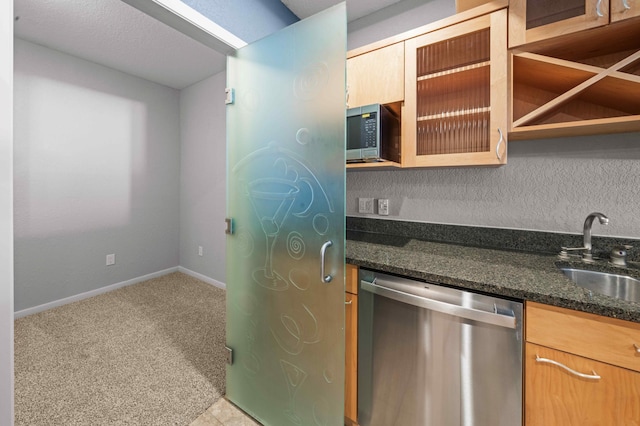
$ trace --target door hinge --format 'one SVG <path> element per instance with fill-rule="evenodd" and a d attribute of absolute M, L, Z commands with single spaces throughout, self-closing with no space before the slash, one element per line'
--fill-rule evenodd
<path fill-rule="evenodd" d="M 234 233 L 234 226 L 233 219 L 231 218 L 225 218 L 226 227 L 225 229 L 225 233 L 230 235 Z"/>
<path fill-rule="evenodd" d="M 225 88 L 225 96 L 226 94 L 225 100 L 225 104 L 234 104 L 235 98 L 235 92 L 233 88 Z"/>
<path fill-rule="evenodd" d="M 226 353 L 226 358 L 227 364 L 232 365 L 233 363 L 233 349 L 225 345 Z"/>

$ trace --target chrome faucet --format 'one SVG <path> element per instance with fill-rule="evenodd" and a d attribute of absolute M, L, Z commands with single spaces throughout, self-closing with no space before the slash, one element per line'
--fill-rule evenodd
<path fill-rule="evenodd" d="M 592 250 L 591 237 L 591 230 L 594 219 L 598 218 L 600 225 L 608 225 L 609 221 L 608 217 L 601 213 L 595 212 L 590 214 L 589 214 L 585 220 L 583 228 L 583 261 L 589 263 L 593 262 Z"/>
<path fill-rule="evenodd" d="M 601 225 L 609 225 L 609 218 L 602 213 L 594 212 L 589 214 L 585 220 L 583 227 L 583 247 L 573 248 L 562 247 L 559 257 L 562 260 L 569 260 L 570 258 L 568 252 L 571 251 L 575 251 L 579 250 L 583 252 L 582 257 L 582 261 L 586 263 L 594 263 L 592 252 L 591 235 L 591 230 L 594 219 L 598 218 Z"/>

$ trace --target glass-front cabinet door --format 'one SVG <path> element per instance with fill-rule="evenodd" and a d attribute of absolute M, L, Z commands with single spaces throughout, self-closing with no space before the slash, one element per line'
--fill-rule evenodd
<path fill-rule="evenodd" d="M 640 0 L 610 0 L 610 18 L 611 22 L 615 22 L 628 19 L 635 17 L 640 16 Z"/>
<path fill-rule="evenodd" d="M 554 37 L 604 25 L 609 24 L 610 2 L 621 2 L 625 0 L 511 0 L 509 4 L 509 47 L 515 46 Z"/>
<path fill-rule="evenodd" d="M 239 50 L 228 59 L 227 73 L 228 95 L 227 118 L 227 210 L 231 223 L 227 244 L 227 343 L 232 359 L 227 368 L 227 398 L 264 425 L 342 425 L 344 420 L 345 318 L 344 289 L 345 106 L 346 8 L 342 3 L 305 20 L 297 23 Z"/>
<path fill-rule="evenodd" d="M 507 98 L 507 13 L 505 9 L 405 41 L 406 62 L 405 67 L 405 106 L 402 119 L 402 167 L 456 166 L 473 165 L 501 165 L 507 162 L 507 127 L 508 117 L 505 102 Z"/>

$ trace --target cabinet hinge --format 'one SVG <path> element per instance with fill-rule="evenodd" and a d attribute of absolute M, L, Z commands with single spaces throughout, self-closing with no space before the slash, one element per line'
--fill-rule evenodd
<path fill-rule="evenodd" d="M 235 98 L 235 92 L 233 88 L 225 88 L 225 96 L 226 94 L 225 100 L 225 104 L 234 104 Z"/>
<path fill-rule="evenodd" d="M 231 218 L 225 218 L 226 227 L 225 228 L 225 233 L 230 235 L 234 233 L 234 226 L 233 219 Z"/>
<path fill-rule="evenodd" d="M 226 353 L 226 360 L 227 364 L 232 365 L 233 363 L 233 349 L 225 345 Z"/>

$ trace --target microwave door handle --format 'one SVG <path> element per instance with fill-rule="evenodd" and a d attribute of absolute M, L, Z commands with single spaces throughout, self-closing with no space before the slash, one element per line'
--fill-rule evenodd
<path fill-rule="evenodd" d="M 366 291 L 381 296 L 418 307 L 467 319 L 512 329 L 516 329 L 516 317 L 494 313 L 466 307 L 419 296 L 378 285 L 377 282 L 384 283 L 384 280 L 377 278 L 372 282 L 361 280 L 361 288 Z"/>

